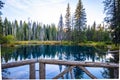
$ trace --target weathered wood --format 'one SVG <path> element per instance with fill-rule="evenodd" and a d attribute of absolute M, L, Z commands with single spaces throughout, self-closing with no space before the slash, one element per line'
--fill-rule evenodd
<path fill-rule="evenodd" d="M 84 71 L 89 77 L 93 79 L 97 79 L 97 77 L 96 77 L 89 72 L 85 67 L 79 66 L 78 67 Z"/>
<path fill-rule="evenodd" d="M 2 69 L 9 68 L 16 67 L 29 64 L 34 63 L 36 63 L 38 61 L 34 59 L 30 60 L 21 61 L 13 62 L 2 64 Z"/>
<path fill-rule="evenodd" d="M 33 59 L 34 60 L 30 60 L 20 61 L 14 62 L 2 64 L 2 69 L 7 68 L 15 67 L 29 64 L 38 62 L 48 64 L 52 64 L 65 65 L 79 66 L 93 67 L 102 67 L 113 68 L 117 67 L 118 69 L 119 65 L 120 64 L 112 63 L 108 63 L 94 62 L 87 62 L 73 61 L 66 61 L 62 60 L 48 59 L 41 59 L 37 60 Z"/>
<path fill-rule="evenodd" d="M 28 78 L 33 79 L 35 79 L 35 63 L 33 63 L 31 64 L 30 65 L 29 69 L 30 73 L 30 77 Z"/>
<path fill-rule="evenodd" d="M 113 63 L 109 63 L 95 62 L 89 62 L 75 61 L 68 61 L 62 60 L 48 59 L 39 59 L 38 61 L 41 63 L 50 64 L 63 65 L 68 65 L 75 66 L 79 66 L 92 67 L 101 67 L 112 68 L 119 67 L 119 64 Z"/>
<path fill-rule="evenodd" d="M 70 73 L 71 79 L 73 79 L 72 69 L 71 68 Z"/>
<path fill-rule="evenodd" d="M 46 72 L 45 68 L 45 64 L 43 63 L 39 63 L 39 71 L 40 69 L 39 74 L 40 79 L 45 79 L 45 73 L 46 75 L 45 71 Z"/>
<path fill-rule="evenodd" d="M 120 78 L 119 77 L 119 68 L 114 68 L 114 72 L 113 72 L 115 80 L 116 79 Z"/>
<path fill-rule="evenodd" d="M 62 79 L 64 79 L 64 76 L 62 76 Z"/>
<path fill-rule="evenodd" d="M 94 62 L 88 62 L 74 61 L 66 61 L 62 60 L 48 59 L 41 59 L 37 60 L 34 59 L 30 60 L 20 61 L 8 63 L 2 64 L 2 69 L 15 67 L 19 66 L 26 65 L 30 64 L 30 75 L 34 75 L 33 76 L 29 78 L 35 78 L 35 63 L 39 62 L 39 71 L 40 69 L 39 74 L 40 79 L 45 79 L 45 64 L 52 64 L 61 65 L 76 66 L 84 66 L 82 67 L 81 68 L 89 74 L 92 74 L 88 72 L 90 71 L 87 71 L 84 67 L 100 67 L 113 68 L 117 68 L 118 69 L 119 68 L 119 64 L 113 63 L 108 63 Z M 66 73 L 66 70 L 64 71 L 55 77 L 53 78 L 58 78 L 60 77 L 56 77 L 58 76 L 62 77 L 63 75 L 61 74 Z M 70 66 L 70 70 L 73 70 L 71 68 Z M 116 72 L 115 70 L 114 74 Z M 68 68 L 68 70 L 67 73 L 69 70 Z M 94 76 L 93 78 L 95 78 Z"/>
<path fill-rule="evenodd" d="M 114 50 L 116 51 L 108 51 L 108 53 L 115 53 L 120 51 L 118 50 Z"/>
<path fill-rule="evenodd" d="M 65 70 L 53 78 L 53 79 L 57 79 L 61 77 L 66 73 L 70 71 L 70 70 L 74 68 L 74 66 L 72 66 L 65 69 Z"/>

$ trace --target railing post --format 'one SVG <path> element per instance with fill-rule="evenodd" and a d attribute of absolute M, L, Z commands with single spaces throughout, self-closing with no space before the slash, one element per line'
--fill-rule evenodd
<path fill-rule="evenodd" d="M 31 79 L 35 79 L 35 63 L 31 63 L 33 64 L 30 64 L 29 71 L 30 69 L 30 74 L 29 78 Z"/>
<path fill-rule="evenodd" d="M 73 79 L 72 68 L 70 71 L 71 79 Z"/>
<path fill-rule="evenodd" d="M 115 79 L 119 78 L 119 68 L 114 68 L 114 72 L 113 75 L 114 73 L 114 77 Z"/>
<path fill-rule="evenodd" d="M 39 71 L 40 69 L 39 74 L 39 78 L 41 79 L 45 79 L 45 71 L 46 73 L 45 68 L 45 63 L 41 63 L 40 61 L 39 66 Z"/>

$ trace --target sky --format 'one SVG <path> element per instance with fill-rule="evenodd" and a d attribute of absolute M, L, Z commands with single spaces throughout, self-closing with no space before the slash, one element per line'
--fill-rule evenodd
<path fill-rule="evenodd" d="M 65 17 L 67 5 L 69 2 L 70 6 L 71 17 L 75 11 L 76 5 L 77 7 L 78 0 L 2 0 L 5 4 L 1 11 L 2 11 L 3 16 L 2 14 L 3 21 L 6 16 L 8 19 L 9 20 L 14 21 L 15 19 L 19 21 L 19 20 L 28 21 L 28 18 L 33 21 L 40 22 L 44 24 L 48 24 L 55 23 L 57 26 L 58 24 L 60 15 L 62 14 L 64 23 L 65 21 Z M 92 25 L 95 20 L 97 24 L 102 23 L 104 19 L 105 15 L 104 13 L 103 15 L 104 7 L 102 1 L 104 0 L 82 0 L 83 5 L 85 9 L 87 16 L 87 23 L 88 25 Z"/>

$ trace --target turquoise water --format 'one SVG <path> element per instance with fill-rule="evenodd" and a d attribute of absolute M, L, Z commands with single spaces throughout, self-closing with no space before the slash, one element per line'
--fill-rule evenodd
<path fill-rule="evenodd" d="M 15 48 L 2 48 L 1 61 L 2 63 L 6 63 L 18 61 L 32 59 L 42 59 L 40 58 L 49 59 L 65 60 L 74 61 L 79 61 L 96 62 L 106 62 L 107 58 L 106 59 L 107 54 L 106 51 L 101 50 L 93 47 L 81 46 L 70 46 L 46 45 L 31 45 L 27 46 L 19 46 Z M 2 76 L 7 78 L 22 79 L 29 79 L 29 65 L 25 65 L 23 66 L 11 68 L 6 69 L 2 70 Z M 110 74 L 111 72 L 111 70 L 106 68 L 97 67 L 86 67 L 88 70 L 98 78 L 101 79 L 110 78 L 114 78 L 114 76 Z M 46 78 L 49 79 L 53 78 L 54 77 L 65 69 L 68 66 L 62 65 L 51 65 L 47 64 L 46 67 Z M 73 74 L 73 77 L 76 79 L 90 79 L 90 77 L 80 69 L 77 67 L 76 67 L 72 70 Z M 39 66 L 37 62 L 36 65 L 36 78 L 39 79 Z M 65 79 L 69 79 L 71 78 L 70 73 L 66 73 L 64 76 Z"/>

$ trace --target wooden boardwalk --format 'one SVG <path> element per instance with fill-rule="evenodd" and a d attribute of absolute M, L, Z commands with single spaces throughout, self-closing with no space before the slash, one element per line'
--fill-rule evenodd
<path fill-rule="evenodd" d="M 10 68 L 15 67 L 21 66 L 24 65 L 29 65 L 29 70 L 30 74 L 29 78 L 31 79 L 35 79 L 36 74 L 35 73 L 35 63 L 39 63 L 39 75 L 40 79 L 45 79 L 46 69 L 46 64 L 62 65 L 65 65 L 69 67 L 67 68 L 62 72 L 54 77 L 53 78 L 53 79 L 57 79 L 61 78 L 64 79 L 64 74 L 68 72 L 70 72 L 71 78 L 73 78 L 72 71 L 73 68 L 77 66 L 78 67 L 84 71 L 89 77 L 93 79 L 97 79 L 97 77 L 90 73 L 85 67 L 104 67 L 108 68 L 119 69 L 119 64 L 112 63 L 108 63 L 94 62 L 88 62 L 74 61 L 57 60 L 53 59 L 43 59 L 35 60 L 37 59 L 34 59 L 30 60 L 20 61 L 8 63 L 4 64 L 2 64 L 2 69 Z"/>

